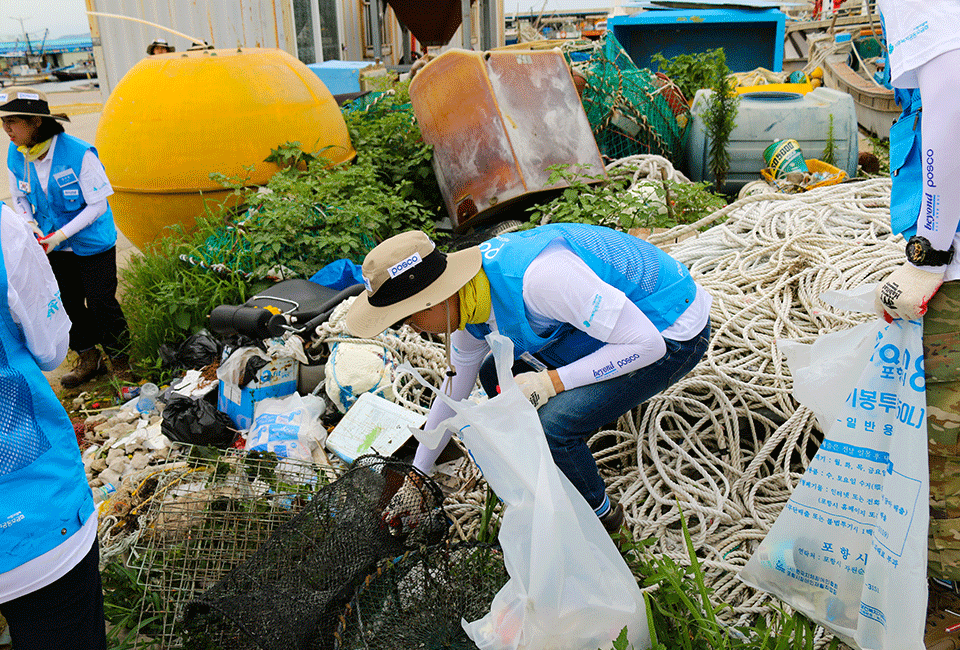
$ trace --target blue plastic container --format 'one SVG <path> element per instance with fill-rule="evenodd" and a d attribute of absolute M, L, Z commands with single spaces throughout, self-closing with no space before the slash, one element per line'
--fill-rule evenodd
<path fill-rule="evenodd" d="M 742 95 L 728 147 L 730 166 L 723 190 L 728 193 L 736 193 L 748 182 L 761 179 L 760 170 L 767 165 L 762 152 L 773 142 L 790 139 L 796 140 L 805 159 L 821 159 L 827 143 L 832 115 L 835 165 L 852 177 L 856 176 L 859 150 L 858 127 L 853 99 L 849 94 L 821 86 L 805 95 L 779 92 L 755 92 Z M 685 171 L 690 179 L 696 182 L 715 180 L 709 169 L 709 152 L 711 141 L 706 131 L 703 114 L 713 91 L 701 88 L 696 94 L 691 109 L 692 120 L 686 152 Z"/>
<path fill-rule="evenodd" d="M 734 72 L 746 72 L 761 67 L 777 72 L 782 71 L 786 14 L 776 9 L 717 8 L 690 10 L 650 10 L 627 16 L 612 16 L 607 19 L 607 26 L 637 66 L 658 71 L 658 66 L 653 63 L 652 56 L 658 53 L 669 59 L 681 54 L 699 53 L 723 47 L 727 66 Z"/>
<path fill-rule="evenodd" d="M 347 61 L 331 60 L 306 66 L 317 75 L 332 94 L 337 95 L 361 92 L 360 77 L 360 72 L 374 64 L 369 61 Z"/>

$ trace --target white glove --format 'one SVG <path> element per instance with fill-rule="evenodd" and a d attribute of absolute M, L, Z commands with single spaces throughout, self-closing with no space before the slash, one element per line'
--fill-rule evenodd
<path fill-rule="evenodd" d="M 40 230 L 37 221 L 30 219 L 28 222 L 35 236 L 38 240 L 45 237 L 44 233 Z"/>
<path fill-rule="evenodd" d="M 902 266 L 891 273 L 884 282 L 877 286 L 875 293 L 875 305 L 878 313 L 882 313 L 889 321 L 893 318 L 916 319 L 926 313 L 928 301 L 932 298 L 942 284 L 945 267 L 938 272 L 932 272 L 921 269 L 906 261 Z"/>
<path fill-rule="evenodd" d="M 38 240 L 44 250 L 44 252 L 48 254 L 67 239 L 63 231 L 59 229 L 48 235 Z"/>
<path fill-rule="evenodd" d="M 552 397 L 556 395 L 553 383 L 547 371 L 521 373 L 515 377 L 515 381 L 522 391 L 525 397 L 538 409 Z"/>

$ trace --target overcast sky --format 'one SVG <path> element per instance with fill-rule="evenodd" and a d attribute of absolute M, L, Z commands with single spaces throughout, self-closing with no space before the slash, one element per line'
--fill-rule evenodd
<path fill-rule="evenodd" d="M 22 36 L 24 28 L 32 38 L 42 38 L 45 30 L 49 28 L 49 39 L 67 35 L 89 34 L 89 24 L 86 14 L 86 0 L 0 0 L 0 36 Z M 23 30 L 21 26 L 19 18 L 23 18 Z"/>

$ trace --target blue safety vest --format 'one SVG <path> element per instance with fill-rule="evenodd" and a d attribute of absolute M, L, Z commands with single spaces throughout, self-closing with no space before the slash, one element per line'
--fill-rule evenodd
<path fill-rule="evenodd" d="M 57 137 L 54 149 L 51 171 L 45 192 L 41 187 L 34 164 L 26 165 L 25 158 L 13 143 L 9 144 L 7 165 L 30 202 L 39 227 L 46 235 L 61 228 L 79 214 L 86 206 L 79 180 L 83 157 L 89 149 L 96 155 L 96 148 L 79 139 L 61 132 Z M 61 246 L 70 246 L 77 255 L 87 256 L 102 252 L 114 246 L 116 241 L 116 230 L 111 210 L 108 205 L 107 211 L 91 224 L 64 242 Z"/>
<path fill-rule="evenodd" d="M 7 285 L 2 252 L 0 248 L 0 297 L 4 298 L 0 312 L 0 451 L 0 574 L 9 571 L 57 547 L 80 529 L 94 511 L 94 505 L 72 424 L 50 385 L 26 346 L 24 335 L 12 318 L 6 302 Z"/>
<path fill-rule="evenodd" d="M 659 331 L 669 328 L 692 303 L 696 295 L 696 286 L 687 268 L 656 247 L 638 238 L 606 227 L 581 224 L 549 224 L 531 230 L 500 235 L 481 244 L 484 270 L 490 282 L 492 303 L 499 331 L 513 341 L 515 358 L 525 352 L 534 353 L 545 362 L 556 367 L 568 364 L 600 348 L 604 343 L 570 324 L 564 323 L 542 336 L 532 329 L 526 315 L 522 294 L 523 275 L 531 262 L 553 241 L 561 239 L 605 282 L 619 289 L 644 312 Z M 483 325 L 466 325 L 467 331 L 479 339 L 489 333 L 489 326 Z"/>

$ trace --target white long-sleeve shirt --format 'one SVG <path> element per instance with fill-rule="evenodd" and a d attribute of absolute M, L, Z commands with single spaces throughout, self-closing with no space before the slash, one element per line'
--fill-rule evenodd
<path fill-rule="evenodd" d="M 666 353 L 665 339 L 680 341 L 690 340 L 702 331 L 708 320 L 712 297 L 698 284 L 695 299 L 673 324 L 661 333 L 644 313 L 618 289 L 601 280 L 580 257 L 562 243 L 554 242 L 538 255 L 528 267 L 523 276 L 523 300 L 533 328 L 540 333 L 549 332 L 562 323 L 569 323 L 605 344 L 596 351 L 556 369 L 566 391 L 629 373 L 655 362 Z M 477 339 L 462 329 L 451 334 L 451 361 L 457 374 L 445 380 L 443 388 L 455 400 L 466 399 L 475 385 L 481 364 L 491 349 L 485 340 Z M 441 400 L 435 400 L 424 426 L 425 430 L 431 430 L 454 413 Z M 414 465 L 428 472 L 447 441 L 447 437 L 435 451 L 420 446 Z M 498 332 L 495 313 L 493 309 L 487 323 L 493 332 Z M 614 372 L 600 372 L 612 363 Z"/>

